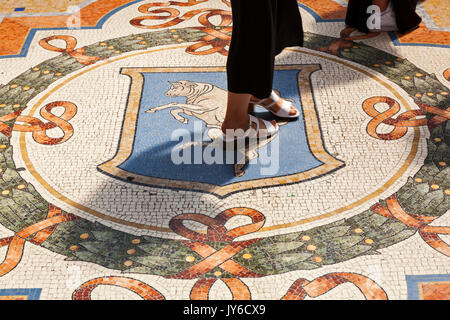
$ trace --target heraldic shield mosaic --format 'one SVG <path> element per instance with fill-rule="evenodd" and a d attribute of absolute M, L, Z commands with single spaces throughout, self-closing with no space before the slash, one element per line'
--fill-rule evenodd
<path fill-rule="evenodd" d="M 317 177 L 340 167 L 344 163 L 332 158 L 324 149 L 321 139 L 320 130 L 311 90 L 310 79 L 311 73 L 320 69 L 320 65 L 299 65 L 297 66 L 285 66 L 275 72 L 275 81 L 284 90 L 277 90 L 286 98 L 296 102 L 307 115 L 300 122 L 282 123 L 285 134 L 277 135 L 276 140 L 277 151 L 291 155 L 272 164 L 277 167 L 271 169 L 269 164 L 264 172 L 264 164 L 258 161 L 244 171 L 243 165 L 239 166 L 232 161 L 227 165 L 226 154 L 212 163 L 208 163 L 201 157 L 202 162 L 196 163 L 194 147 L 201 148 L 198 154 L 203 155 L 207 147 L 221 134 L 221 125 L 225 116 L 227 96 L 226 85 L 226 73 L 223 67 L 185 68 L 174 69 L 154 68 L 123 69 L 121 73 L 130 76 L 132 80 L 126 115 L 116 158 L 98 167 L 106 173 L 130 181 L 169 188 L 177 187 L 215 193 L 221 197 L 233 192 L 260 187 L 278 185 L 287 180 L 293 182 Z M 187 140 L 182 142 L 178 149 L 185 152 L 186 161 L 175 161 L 172 151 L 177 147 L 172 135 L 179 127 L 187 127 L 190 133 Z M 269 154 L 272 141 L 262 141 L 254 147 L 252 160 L 258 158 L 260 153 Z M 196 128 L 195 120 L 201 121 Z M 259 117 L 269 118 L 264 114 Z M 201 138 L 196 141 L 196 134 Z M 203 140 L 205 134 L 207 139 Z"/>
<path fill-rule="evenodd" d="M 15 1 L 0 6 L 0 300 L 48 299 L 251 300 L 354 299 L 449 300 L 450 248 L 450 171 L 449 22 L 445 0 L 427 0 L 419 3 L 417 11 L 423 19 L 420 27 L 406 34 L 392 32 L 340 38 L 348 2 L 331 0 L 297 1 L 305 32 L 305 47 L 288 47 L 276 59 L 273 90 L 300 110 L 300 119 L 288 122 L 257 106 L 252 113 L 264 119 L 277 121 L 280 132 L 239 152 L 219 152 L 217 147 L 227 106 L 226 64 L 232 29 L 231 3 L 226 0 L 150 1 L 132 0 L 60 1 L 54 6 L 45 1 Z"/>

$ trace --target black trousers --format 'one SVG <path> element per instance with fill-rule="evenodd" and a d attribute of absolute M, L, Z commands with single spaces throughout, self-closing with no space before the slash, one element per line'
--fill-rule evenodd
<path fill-rule="evenodd" d="M 241 93 L 252 94 L 255 98 L 262 99 L 269 97 L 272 89 L 275 56 L 281 52 L 286 47 L 303 45 L 303 33 L 301 17 L 296 0 L 231 0 L 232 10 L 233 28 L 227 63 L 227 73 L 228 91 L 235 93 Z"/>
<path fill-rule="evenodd" d="M 393 7 L 396 17 L 397 26 L 400 32 L 406 32 L 416 27 L 420 24 L 421 20 L 420 16 L 417 15 L 415 11 L 418 0 L 389 0 L 392 1 Z M 349 0 L 346 18 L 346 24 L 357 29 L 362 32 L 368 33 L 367 21 L 370 15 L 366 12 L 368 7 L 372 4 L 372 0 Z"/>

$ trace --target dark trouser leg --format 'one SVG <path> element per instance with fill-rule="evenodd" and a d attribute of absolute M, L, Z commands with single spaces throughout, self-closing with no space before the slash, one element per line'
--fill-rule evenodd
<path fill-rule="evenodd" d="M 396 18 L 398 27 L 400 32 L 406 32 L 418 26 L 422 20 L 420 16 L 416 12 L 417 0 L 391 0 L 393 4 L 394 10 L 396 14 Z"/>
<path fill-rule="evenodd" d="M 359 31 L 367 33 L 369 32 L 367 25 L 367 21 L 370 15 L 366 13 L 368 6 L 372 5 L 372 0 L 349 0 L 345 21 L 347 25 L 358 29 Z"/>
<path fill-rule="evenodd" d="M 273 53 L 275 49 L 274 29 L 275 29 L 272 4 L 276 2 L 269 0 L 231 0 L 232 7 L 233 27 L 232 36 L 227 63 L 227 69 L 228 91 L 235 93 L 247 93 L 259 98 L 264 98 L 270 95 L 272 85 L 274 64 Z"/>
<path fill-rule="evenodd" d="M 269 97 L 272 89 L 275 56 L 286 46 L 295 45 L 302 45 L 302 35 L 300 15 L 295 0 L 231 0 L 233 19 L 233 31 L 227 63 L 227 70 L 228 90 L 233 93 L 248 93 L 259 99 Z"/>

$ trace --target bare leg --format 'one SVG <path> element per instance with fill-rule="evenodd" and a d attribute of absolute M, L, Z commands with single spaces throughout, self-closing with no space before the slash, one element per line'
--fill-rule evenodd
<path fill-rule="evenodd" d="M 234 130 L 241 129 L 245 131 L 249 129 L 249 121 L 248 106 L 250 101 L 251 95 L 249 94 L 240 94 L 229 92 L 228 93 L 227 109 L 225 118 L 222 124 L 222 132 L 225 133 L 227 129 L 232 129 Z M 260 118 L 260 128 L 265 129 L 266 127 Z M 275 120 L 271 122 L 275 127 L 276 123 Z M 252 124 L 253 128 L 256 129 L 256 125 Z"/>
<path fill-rule="evenodd" d="M 225 134 L 225 129 L 241 129 L 245 131 L 248 129 L 249 123 L 249 116 L 247 111 L 247 107 L 250 100 L 251 94 L 239 94 L 228 92 L 228 96 L 226 116 L 222 125 L 222 130 Z"/>

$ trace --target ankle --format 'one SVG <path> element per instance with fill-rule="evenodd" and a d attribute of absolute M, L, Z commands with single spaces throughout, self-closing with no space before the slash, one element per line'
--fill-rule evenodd
<path fill-rule="evenodd" d="M 249 119 L 248 114 L 246 118 L 245 116 L 244 119 L 237 121 L 229 121 L 225 120 L 222 124 L 221 128 L 223 133 L 228 133 L 225 131 L 230 130 L 238 130 L 240 129 L 245 131 L 248 130 L 249 124 Z"/>

